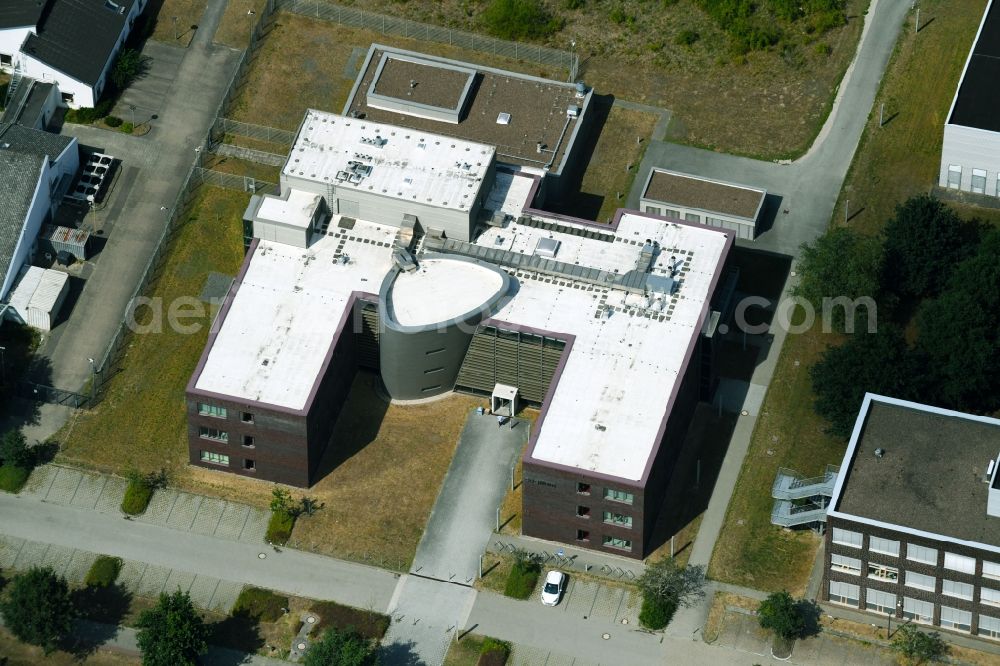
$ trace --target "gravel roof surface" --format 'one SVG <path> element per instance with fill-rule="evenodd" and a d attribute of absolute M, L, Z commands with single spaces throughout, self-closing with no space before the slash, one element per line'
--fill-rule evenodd
<path fill-rule="evenodd" d="M 753 219 L 764 195 L 759 191 L 697 178 L 658 171 L 654 171 L 643 198 L 718 213 Z"/>

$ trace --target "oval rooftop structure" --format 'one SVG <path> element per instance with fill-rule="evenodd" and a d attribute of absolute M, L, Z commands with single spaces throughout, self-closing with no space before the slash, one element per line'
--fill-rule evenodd
<path fill-rule="evenodd" d="M 403 327 L 419 327 L 451 321 L 482 309 L 485 316 L 505 287 L 505 281 L 502 274 L 494 268 L 475 262 L 444 258 L 423 258 L 419 262 L 417 271 L 400 272 L 393 282 L 386 299 L 386 303 L 396 322 Z"/>

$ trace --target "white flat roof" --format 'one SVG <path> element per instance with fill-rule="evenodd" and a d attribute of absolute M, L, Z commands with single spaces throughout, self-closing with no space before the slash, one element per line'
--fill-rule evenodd
<path fill-rule="evenodd" d="M 321 199 L 320 195 L 295 189 L 290 189 L 287 199 L 270 196 L 264 196 L 256 216 L 262 220 L 281 223 L 305 229 L 309 227 Z"/>
<path fill-rule="evenodd" d="M 634 269 L 645 239 L 656 240 L 662 249 L 653 264 L 652 275 L 668 275 L 672 260 L 678 267 L 678 287 L 672 296 L 650 302 L 645 296 L 522 271 L 511 272 L 518 285 L 514 297 L 493 316 L 493 320 L 576 337 L 552 396 L 532 454 L 535 459 L 631 480 L 641 479 L 693 338 L 700 334 L 702 314 L 717 267 L 727 246 L 727 234 L 712 228 L 679 224 L 625 212 L 612 242 L 511 223 L 503 228 L 490 228 L 475 241 L 481 246 L 531 254 L 540 238 L 554 237 L 561 241 L 555 261 L 621 272 Z M 376 293 L 391 264 L 391 244 L 397 229 L 358 221 L 352 231 L 337 229 L 337 216 L 330 227 L 337 235 L 323 237 L 307 250 L 261 240 L 198 379 L 196 388 L 302 410 L 305 406 L 352 291 Z M 418 257 L 423 273 L 404 274 L 393 297 L 399 323 L 420 324 L 467 312 L 463 289 L 475 294 L 493 283 L 449 262 Z M 516 200 L 527 178 L 515 177 L 490 195 L 501 201 Z M 348 241 L 342 251 L 351 257 L 350 264 L 337 263 L 339 240 Z"/>
<path fill-rule="evenodd" d="M 388 294 L 389 305 L 398 323 L 404 326 L 420 326 L 448 321 L 465 314 L 486 303 L 504 285 L 501 276 L 489 268 L 466 261 L 450 259 L 425 259 L 419 261 L 419 269 L 409 273 L 403 272 L 396 277 Z"/>
<path fill-rule="evenodd" d="M 309 109 L 282 172 L 283 175 L 306 178 L 348 189 L 373 192 L 384 196 L 443 208 L 466 211 L 472 207 L 494 158 L 494 147 L 478 143 Z M 359 175 L 358 166 L 363 167 Z"/>

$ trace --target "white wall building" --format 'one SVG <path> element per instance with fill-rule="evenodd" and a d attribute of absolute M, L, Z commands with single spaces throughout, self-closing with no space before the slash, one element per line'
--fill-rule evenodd
<path fill-rule="evenodd" d="M 990 196 L 1000 196 L 1000 102 L 1000 3 L 990 0 L 969 55 L 945 125 L 939 180 L 939 186 Z"/>

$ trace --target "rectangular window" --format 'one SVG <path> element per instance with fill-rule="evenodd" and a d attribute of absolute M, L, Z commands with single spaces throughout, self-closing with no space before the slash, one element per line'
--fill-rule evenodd
<path fill-rule="evenodd" d="M 577 509 L 576 516 L 582 518 L 589 518 L 591 513 L 591 508 L 584 506 L 578 506 Z"/>
<path fill-rule="evenodd" d="M 940 625 L 945 628 L 949 628 L 968 632 L 971 628 L 971 612 L 953 608 L 941 605 L 941 614 Z"/>
<path fill-rule="evenodd" d="M 905 577 L 905 585 L 907 586 L 934 592 L 936 588 L 936 577 L 922 574 L 912 571 L 907 571 Z"/>
<path fill-rule="evenodd" d="M 991 588 L 982 587 L 980 598 L 982 603 L 996 606 L 1000 606 L 1000 590 L 991 589 Z"/>
<path fill-rule="evenodd" d="M 962 173 L 962 169 L 960 165 L 949 165 L 947 187 L 956 189 L 960 188 Z"/>
<path fill-rule="evenodd" d="M 443 371 L 444 367 L 436 367 L 434 368 L 428 369 L 424 371 L 425 375 L 437 373 Z"/>
<path fill-rule="evenodd" d="M 632 542 L 629 540 L 611 536 L 603 536 L 603 545 L 614 548 L 626 550 L 632 550 Z"/>
<path fill-rule="evenodd" d="M 244 470 L 251 471 L 255 470 L 255 461 L 251 459 L 244 459 L 243 466 Z"/>
<path fill-rule="evenodd" d="M 890 613 L 895 614 L 896 610 L 896 595 L 891 593 L 878 590 L 869 587 L 866 592 L 866 609 L 869 611 L 883 613 Z"/>
<path fill-rule="evenodd" d="M 678 219 L 680 219 L 680 214 L 678 210 L 670 209 L 665 209 L 664 214 L 667 217 Z"/>
<path fill-rule="evenodd" d="M 857 608 L 859 604 L 859 586 L 847 583 L 836 581 L 829 581 L 829 590 L 830 602 L 847 605 Z"/>
<path fill-rule="evenodd" d="M 831 569 L 837 571 L 854 575 L 860 575 L 861 571 L 861 560 L 859 559 L 837 554 L 832 554 L 831 559 Z"/>
<path fill-rule="evenodd" d="M 972 600 L 973 596 L 973 585 L 961 582 L 948 580 L 946 579 L 942 581 L 942 594 L 949 596 L 967 600 Z"/>
<path fill-rule="evenodd" d="M 934 604 L 931 602 L 904 597 L 903 602 L 903 617 L 916 622 L 929 624 L 933 623 L 933 618 Z"/>
<path fill-rule="evenodd" d="M 207 462 L 215 464 L 229 466 L 229 456 L 227 455 L 202 450 L 200 455 L 203 462 Z"/>
<path fill-rule="evenodd" d="M 971 190 L 974 193 L 984 194 L 985 192 L 987 173 L 985 170 L 977 169 L 972 169 Z"/>
<path fill-rule="evenodd" d="M 577 482 L 577 493 L 585 495 L 589 495 L 591 491 L 591 484 L 587 483 Z"/>
<path fill-rule="evenodd" d="M 199 433 L 201 438 L 214 440 L 224 442 L 228 442 L 228 433 L 217 429 L 201 426 L 199 429 Z"/>
<path fill-rule="evenodd" d="M 869 563 L 868 568 L 868 577 L 879 580 L 894 582 L 898 581 L 898 569 L 894 567 L 873 563 Z"/>
<path fill-rule="evenodd" d="M 662 212 L 661 208 L 647 205 L 645 212 L 655 215 L 660 216 Z"/>
<path fill-rule="evenodd" d="M 244 435 L 242 438 L 242 446 L 249 448 L 255 448 L 255 440 L 254 436 Z"/>
<path fill-rule="evenodd" d="M 429 392 L 437 390 L 441 388 L 441 385 L 434 385 L 429 387 L 421 388 L 422 392 Z"/>
<path fill-rule="evenodd" d="M 1000 637 L 1000 619 L 980 614 L 979 619 L 979 628 L 978 635 L 996 639 Z"/>
<path fill-rule="evenodd" d="M 833 528 L 832 535 L 832 539 L 833 543 L 857 548 L 861 548 L 862 542 L 862 534 L 860 533 L 838 528 Z"/>
<path fill-rule="evenodd" d="M 698 214 L 690 213 L 686 213 L 684 216 L 685 221 L 697 223 L 701 223 L 701 216 Z"/>
<path fill-rule="evenodd" d="M 879 537 L 871 536 L 869 542 L 869 550 L 873 552 L 885 554 L 899 557 L 899 550 L 900 542 L 894 540 L 886 539 Z"/>
<path fill-rule="evenodd" d="M 590 535 L 589 531 L 583 530 L 577 530 L 577 541 L 586 542 L 590 541 Z"/>
<path fill-rule="evenodd" d="M 251 424 L 255 423 L 254 414 L 246 412 L 241 412 L 241 421 L 244 423 Z"/>
<path fill-rule="evenodd" d="M 610 488 L 605 488 L 604 493 L 604 498 L 610 500 L 621 502 L 631 505 L 634 501 L 634 494 L 627 492 Z"/>
<path fill-rule="evenodd" d="M 12 66 L 12 56 L 8 54 L 0 54 L 0 65 L 8 66 Z"/>
<path fill-rule="evenodd" d="M 430 355 L 434 355 L 445 351 L 445 348 L 437 348 L 435 349 L 429 350 L 425 352 L 425 355 L 430 356 Z"/>
<path fill-rule="evenodd" d="M 982 575 L 984 578 L 988 578 L 996 580 L 1000 580 L 1000 564 L 992 562 L 983 561 Z"/>
<path fill-rule="evenodd" d="M 917 544 L 907 543 L 906 557 L 909 560 L 933 565 L 937 564 L 938 551 L 936 549 L 918 545 Z"/>
<path fill-rule="evenodd" d="M 200 415 L 221 418 L 227 418 L 227 408 L 202 403 L 198 403 L 198 410 Z"/>
<path fill-rule="evenodd" d="M 603 511 L 603 522 L 628 528 L 632 528 L 632 517 L 608 511 Z"/>
<path fill-rule="evenodd" d="M 71 104 L 74 103 L 75 97 L 73 93 L 61 93 L 61 97 L 63 102 L 67 104 Z M 48 77 L 47 75 L 43 75 L 43 79 Z M 98 95 L 99 97 L 99 92 Z"/>
<path fill-rule="evenodd" d="M 976 561 L 974 558 L 947 552 L 946 551 L 944 561 L 944 568 L 969 574 L 974 574 Z"/>

